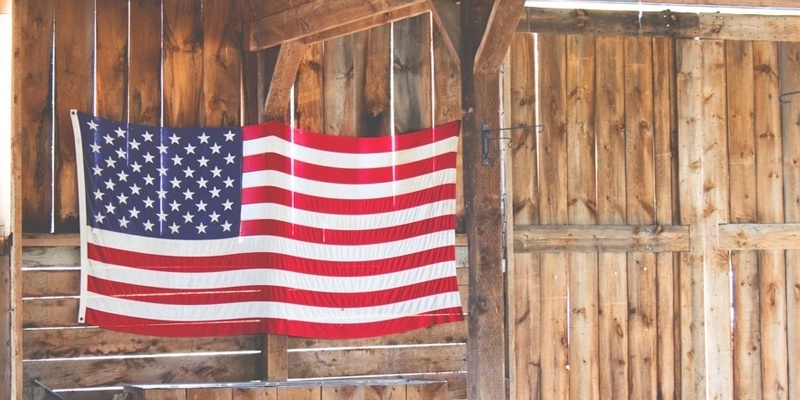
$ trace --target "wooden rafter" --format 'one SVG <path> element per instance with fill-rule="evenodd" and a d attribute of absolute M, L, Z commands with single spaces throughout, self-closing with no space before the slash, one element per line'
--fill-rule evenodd
<path fill-rule="evenodd" d="M 460 6 L 452 0 L 429 0 L 429 6 L 434 20 L 443 36 L 446 45 L 453 59 L 459 60 L 459 55 L 461 44 L 461 23 Z"/>
<path fill-rule="evenodd" d="M 301 39 L 350 24 L 358 21 L 383 15 L 387 16 L 392 12 L 419 3 L 425 3 L 425 0 L 340 0 L 336 1 L 320 0 L 314 0 L 297 5 L 276 13 L 251 21 L 248 30 L 249 47 L 250 51 L 265 49 L 289 41 Z M 272 1 L 266 0 L 251 0 L 251 9 L 269 8 Z"/>
<path fill-rule="evenodd" d="M 266 96 L 264 111 L 266 119 L 271 119 L 275 118 L 283 120 L 287 114 L 289 103 L 289 97 L 291 88 L 294 83 L 300 61 L 306 47 L 304 43 L 297 41 L 292 41 L 281 44 L 277 53 L 277 57 L 274 61 L 274 67 L 270 66 L 272 70 L 269 87 Z"/>
<path fill-rule="evenodd" d="M 515 32 L 515 27 L 513 23 L 509 23 L 509 21 L 518 21 L 524 8 L 525 0 L 505 0 L 503 1 L 497 1 L 491 11 L 485 32 L 475 55 L 474 67 L 476 72 L 490 72 L 491 70 L 499 68 L 501 63 L 507 52 L 512 37 Z"/>

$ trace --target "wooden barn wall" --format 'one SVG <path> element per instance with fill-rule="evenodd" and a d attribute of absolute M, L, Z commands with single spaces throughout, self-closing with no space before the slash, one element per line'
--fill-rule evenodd
<path fill-rule="evenodd" d="M 22 279 L 22 378 L 29 396 L 35 378 L 69 399 L 108 399 L 124 383 L 221 382 L 256 380 L 263 377 L 262 335 L 205 338 L 160 338 L 114 332 L 77 324 L 79 273 L 77 188 L 73 136 L 68 110 L 74 108 L 112 119 L 151 125 L 178 126 L 236 126 L 259 119 L 242 99 L 264 91 L 252 86 L 263 77 L 249 75 L 258 55 L 242 51 L 243 1 L 169 0 L 94 1 L 16 0 L 14 6 L 15 134 L 22 142 L 22 214 L 24 231 Z M 291 119 L 300 128 L 340 135 L 376 136 L 414 131 L 461 118 L 459 73 L 437 30 L 432 28 L 430 14 L 425 15 L 309 46 L 297 74 Z M 466 398 L 466 322 L 373 339 L 342 341 L 289 339 L 289 379 L 352 377 L 432 377 L 449 380 L 449 399 Z M 466 250 L 462 243 L 458 250 L 463 304 L 467 304 Z M 458 200 L 459 221 L 463 221 L 463 202 Z M 431 57 L 441 58 L 434 67 Z"/>
<path fill-rule="evenodd" d="M 516 34 L 505 69 L 507 100 L 504 109 L 509 126 L 544 125 L 538 129 L 522 129 L 512 133 L 510 198 L 516 242 L 509 272 L 510 374 L 512 399 L 800 398 L 800 352 L 800 306 L 797 244 L 758 235 L 771 230 L 796 231 L 800 210 L 800 129 L 800 97 L 782 105 L 779 94 L 800 89 L 800 44 L 756 41 L 674 39 L 663 37 L 620 37 Z M 657 239 L 673 232 L 682 240 L 668 244 Z M 626 233 L 622 241 L 616 242 L 615 227 Z"/>

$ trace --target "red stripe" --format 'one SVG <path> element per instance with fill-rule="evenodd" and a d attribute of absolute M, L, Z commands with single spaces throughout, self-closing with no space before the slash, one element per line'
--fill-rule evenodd
<path fill-rule="evenodd" d="M 86 308 L 86 322 L 103 328 L 136 334 L 179 337 L 221 336 L 266 333 L 324 339 L 363 338 L 393 334 L 450 322 L 464 321 L 464 317 L 461 308 L 448 308 L 379 322 L 352 324 L 328 324 L 276 319 L 226 320 L 179 323 L 169 321 L 135 318 Z"/>
<path fill-rule="evenodd" d="M 429 173 L 456 167 L 456 152 L 450 152 L 414 162 L 394 166 L 375 168 L 342 168 L 322 166 L 295 160 L 276 153 L 264 153 L 248 156 L 243 159 L 243 172 L 249 172 L 267 170 L 279 171 L 291 176 L 317 181 L 344 184 L 364 184 L 390 182 L 421 176 Z"/>
<path fill-rule="evenodd" d="M 271 120 L 261 124 L 244 126 L 242 132 L 244 141 L 271 136 L 276 136 L 286 141 L 321 150 L 339 153 L 349 153 L 356 154 L 389 152 L 414 148 L 427 145 L 448 138 L 458 136 L 460 129 L 460 121 L 456 121 L 432 128 L 393 136 L 371 137 L 355 137 L 326 135 L 292 128 L 284 123 L 275 120 Z"/>
<path fill-rule="evenodd" d="M 326 276 L 364 276 L 401 271 L 433 264 L 455 260 L 455 246 L 445 246 L 424 251 L 386 259 L 360 262 L 342 262 L 314 260 L 280 254 L 259 252 L 255 253 L 240 253 L 228 255 L 195 257 L 183 256 L 168 256 L 122 250 L 91 243 L 87 243 L 87 255 L 89 259 L 109 264 L 158 271 L 193 273 L 202 273 L 234 270 L 239 269 L 274 269 Z"/>
<path fill-rule="evenodd" d="M 384 243 L 407 239 L 431 233 L 455 229 L 455 216 L 451 214 L 427 219 L 411 223 L 376 229 L 356 230 L 338 230 L 309 227 L 282 221 L 269 219 L 242 221 L 241 226 L 241 233 L 246 236 L 255 235 L 286 237 L 305 242 L 321 244 L 340 245 L 367 245 Z"/>
<path fill-rule="evenodd" d="M 147 303 L 183 305 L 219 304 L 245 302 L 275 302 L 302 305 L 335 308 L 369 307 L 386 305 L 438 294 L 458 291 L 458 283 L 456 277 L 445 277 L 410 285 L 376 291 L 359 293 L 341 293 L 312 291 L 278 286 L 256 285 L 209 289 L 176 289 L 128 284 L 89 276 L 87 282 L 88 291 L 102 295 Z"/>
<path fill-rule="evenodd" d="M 395 196 L 365 200 L 359 199 L 335 199 L 292 192 L 286 189 L 269 186 L 246 188 L 242 191 L 242 204 L 274 203 L 302 210 L 343 215 L 352 215 L 375 214 L 407 209 L 443 200 L 452 200 L 455 196 L 455 184 L 449 183 L 410 193 Z"/>

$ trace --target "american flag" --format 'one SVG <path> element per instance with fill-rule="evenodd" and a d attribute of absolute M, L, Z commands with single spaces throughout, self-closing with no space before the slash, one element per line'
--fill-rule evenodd
<path fill-rule="evenodd" d="M 240 128 L 169 128 L 134 125 L 90 116 L 73 110 L 81 201 L 82 284 L 79 321 L 114 330 L 164 336 L 203 336 L 264 333 L 320 338 L 352 338 L 385 335 L 463 319 L 455 271 L 455 160 L 459 128 L 458 122 L 414 133 L 380 138 L 335 137 L 294 129 L 277 121 Z"/>

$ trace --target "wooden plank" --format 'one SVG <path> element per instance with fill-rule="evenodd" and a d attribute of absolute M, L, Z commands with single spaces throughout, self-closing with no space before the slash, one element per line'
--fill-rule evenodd
<path fill-rule="evenodd" d="M 538 399 L 540 380 L 540 329 L 538 316 L 540 312 L 539 294 L 540 290 L 540 270 L 538 253 L 524 254 L 513 252 L 507 256 L 509 260 L 508 268 L 509 354 L 510 398 Z M 538 178 L 536 173 L 538 133 L 536 129 L 527 128 L 512 135 L 511 157 L 511 168 L 507 178 L 510 182 L 510 206 L 512 225 L 529 225 L 538 223 Z M 516 34 L 512 40 L 508 73 L 503 77 L 509 81 L 508 127 L 533 125 L 536 119 L 535 44 L 533 34 Z"/>
<path fill-rule="evenodd" d="M 782 142 L 780 104 L 773 100 L 780 95 L 781 90 L 778 67 L 779 59 L 777 43 L 753 42 L 754 104 L 754 118 L 756 159 L 757 215 L 760 223 L 783 223 L 783 215 Z M 784 253 L 778 250 L 758 252 L 759 272 L 761 327 L 760 333 L 762 354 L 762 393 L 767 398 L 782 398 L 789 384 L 786 321 L 786 268 Z"/>
<path fill-rule="evenodd" d="M 78 187 L 74 137 L 71 119 L 67 110 L 72 108 L 87 111 L 92 110 L 94 27 L 94 0 L 81 0 L 73 2 L 56 2 L 55 43 L 55 72 L 52 78 L 54 82 L 54 103 L 55 107 L 54 122 L 55 130 L 53 148 L 53 179 L 54 202 L 53 206 L 54 230 L 58 232 L 75 232 L 78 226 Z"/>
<path fill-rule="evenodd" d="M 566 113 L 567 169 L 568 218 L 571 225 L 592 225 L 597 223 L 597 216 L 595 140 L 595 42 L 593 37 L 583 36 L 567 36 L 567 48 L 566 86 L 568 92 Z M 569 398 L 574 399 L 599 399 L 598 301 L 598 274 L 597 253 L 568 253 L 570 303 L 569 346 Z"/>
<path fill-rule="evenodd" d="M 60 234 L 24 234 L 22 237 L 22 247 L 43 247 L 80 246 L 80 237 L 79 233 L 62 233 Z"/>
<path fill-rule="evenodd" d="M 680 40 L 677 47 L 678 83 L 679 153 L 680 174 L 684 183 L 681 187 L 681 223 L 692 227 L 691 250 L 682 257 L 681 285 L 681 329 L 682 397 L 733 398 L 730 305 L 730 277 L 728 273 L 728 254 L 718 247 L 718 225 L 727 219 L 727 198 L 721 184 L 727 180 L 726 137 L 726 124 L 718 116 L 724 114 L 725 100 L 717 91 L 725 86 L 723 44 L 719 41 L 688 41 Z"/>
<path fill-rule="evenodd" d="M 699 37 L 708 38 L 732 40 L 788 41 L 800 41 L 800 33 L 795 28 L 800 22 L 800 17 L 796 16 L 762 15 L 747 15 L 707 13 L 699 14 L 700 22 L 700 30 Z"/>
<path fill-rule="evenodd" d="M 132 381 L 165 383 L 178 382 L 239 382 L 257 379 L 257 365 L 261 356 L 257 354 L 224 354 L 216 355 L 163 357 L 110 358 L 33 361 L 24 361 L 24 374 L 27 379 L 46 377 L 45 382 L 54 389 L 113 386 Z"/>
<path fill-rule="evenodd" d="M 753 61 L 752 42 L 744 41 L 727 41 L 726 46 L 726 72 L 728 81 L 737 83 L 729 86 L 727 101 L 728 105 L 729 165 L 730 176 L 729 185 L 730 197 L 738 200 L 731 203 L 730 210 L 730 221 L 736 223 L 757 223 L 757 211 L 754 122 L 753 117 L 754 104 L 753 89 Z M 758 268 L 757 253 L 750 251 L 733 251 L 730 256 L 734 275 L 733 294 L 734 303 L 733 354 L 734 391 L 738 395 L 749 398 L 761 398 L 761 342 L 759 336 L 760 324 L 759 317 Z M 724 248 L 723 231 L 724 226 L 720 226 L 720 246 Z"/>
<path fill-rule="evenodd" d="M 265 60 L 267 72 L 265 74 L 265 78 L 269 81 L 263 83 L 267 87 L 264 108 L 264 120 L 277 119 L 287 122 L 287 117 L 289 110 L 289 104 L 291 89 L 295 82 L 300 61 L 306 50 L 306 45 L 299 42 L 288 42 L 280 45 L 274 59 Z"/>
<path fill-rule="evenodd" d="M 391 63 L 391 25 L 385 25 L 371 29 L 367 33 L 365 74 L 367 78 L 364 88 L 363 106 L 366 117 L 363 136 L 371 137 L 389 135 L 392 129 L 391 124 L 390 73 Z"/>
<path fill-rule="evenodd" d="M 135 389 L 129 393 L 130 395 L 130 400 L 187 400 L 185 389 L 155 389 L 143 390 Z"/>
<path fill-rule="evenodd" d="M 540 68 L 539 91 L 542 100 L 539 105 L 542 121 L 545 129 L 540 136 L 539 173 L 540 223 L 544 225 L 564 224 L 568 222 L 567 205 L 567 150 L 565 137 L 567 92 L 565 78 L 566 40 L 564 36 L 539 35 Z M 562 253 L 545 253 L 540 256 L 541 272 L 540 314 L 541 334 L 541 372 L 542 392 L 541 396 L 542 400 L 567 398 L 569 393 L 567 316 L 565 312 L 568 302 L 568 283 L 566 255 Z M 519 235 L 519 230 L 515 227 L 515 234 Z"/>
<path fill-rule="evenodd" d="M 297 69 L 297 77 L 294 85 L 295 95 L 295 111 L 294 115 L 295 125 L 297 128 L 313 132 L 323 132 L 323 113 L 324 105 L 323 100 L 322 43 L 316 43 L 307 46 L 304 54 L 301 59 Z"/>
<path fill-rule="evenodd" d="M 204 124 L 208 126 L 241 126 L 240 118 L 242 103 L 241 85 L 242 79 L 241 71 L 242 63 L 241 43 L 243 12 L 242 0 L 203 0 L 202 23 L 203 39 L 202 66 L 203 76 L 202 83 L 205 119 Z"/>
<path fill-rule="evenodd" d="M 130 26 L 137 29 L 130 29 L 129 36 L 129 60 L 128 85 L 130 94 L 128 118 L 129 122 L 154 126 L 159 125 L 162 112 L 161 95 L 161 79 L 162 75 L 161 62 L 162 58 L 161 45 L 161 33 L 162 21 L 161 2 L 155 1 L 129 1 Z"/>
<path fill-rule="evenodd" d="M 451 57 L 456 63 L 460 65 L 460 56 L 459 54 L 461 46 L 461 28 L 460 7 L 459 3 L 449 0 L 429 0 L 428 5 L 437 28 L 440 32 L 443 48 L 446 48 Z"/>
<path fill-rule="evenodd" d="M 786 223 L 784 224 L 724 224 L 719 226 L 720 242 L 720 248 L 727 250 L 796 250 L 800 249 L 800 245 L 797 241 L 800 236 L 800 224 L 796 223 Z"/>
<path fill-rule="evenodd" d="M 432 382 L 428 383 L 409 383 L 406 387 L 406 400 L 447 400 L 448 388 L 447 382 Z"/>
<path fill-rule="evenodd" d="M 23 328 L 69 327 L 78 326 L 78 298 L 37 298 L 24 300 L 22 305 L 23 323 Z"/>
<path fill-rule="evenodd" d="M 23 271 L 22 275 L 23 285 L 22 297 L 62 296 L 77 295 L 80 288 L 80 270 L 59 270 L 49 271 L 37 270 L 35 271 Z"/>
<path fill-rule="evenodd" d="M 430 9 L 429 3 L 415 3 L 404 7 L 366 18 L 356 20 L 345 25 L 323 31 L 304 37 L 302 41 L 309 44 L 329 40 L 356 33 L 382 25 L 427 13 Z"/>
<path fill-rule="evenodd" d="M 502 58 L 495 60 L 498 64 L 476 71 L 474 63 L 480 43 L 485 40 L 483 36 L 492 33 L 485 28 L 490 24 L 492 8 L 504 2 L 488 4 L 476 2 L 462 2 L 462 20 L 475 22 L 474 29 L 462 30 L 461 68 L 462 80 L 462 107 L 465 111 L 462 120 L 464 167 L 464 199 L 466 206 L 466 223 L 469 253 L 469 316 L 468 323 L 470 335 L 467 345 L 468 397 L 472 399 L 498 399 L 506 397 L 505 380 L 505 317 L 503 259 L 503 214 L 501 210 L 501 162 L 499 157 L 485 166 L 482 160 L 482 128 L 484 124 L 492 128 L 500 127 L 500 82 L 498 72 Z M 493 44 L 501 48 L 504 55 L 512 39 L 510 35 L 506 38 L 489 36 L 489 40 L 496 39 Z M 490 140 L 488 151 L 499 156 L 500 141 Z"/>
<path fill-rule="evenodd" d="M 796 99 L 790 103 L 782 104 L 781 109 L 783 149 L 784 166 L 783 170 L 784 184 L 784 214 L 786 223 L 800 223 L 800 187 L 794 183 L 800 181 L 800 127 L 797 123 L 800 119 L 800 101 Z M 786 282 L 787 300 L 787 323 L 789 364 L 788 368 L 790 377 L 800 376 L 800 271 L 796 268 L 787 268 Z M 800 74 L 788 73 L 784 71 L 796 71 L 800 69 L 800 43 L 782 43 L 780 50 L 779 70 L 785 72 L 781 74 L 782 86 L 787 91 L 797 90 L 800 86 Z M 800 398 L 800 383 L 795 379 L 790 379 L 786 393 L 788 398 Z M 786 264 L 790 266 L 800 265 L 800 252 L 792 250 L 786 252 Z"/>
<path fill-rule="evenodd" d="M 0 359 L 3 370 L 0 374 L 0 384 L 4 388 L 0 390 L 0 399 L 5 400 L 10 400 L 12 395 L 12 366 L 16 368 L 12 354 L 12 336 L 12 332 L 11 315 L 10 310 L 12 309 L 11 286 L 11 259 L 9 254 L 4 254 L 0 256 L 0 266 L 2 266 L 2 270 L 0 270 L 0 284 L 2 284 L 3 291 L 0 295 L 0 308 L 3 312 L 0 316 L 0 325 L 2 328 L 0 331 Z"/>
<path fill-rule="evenodd" d="M 486 27 L 480 30 L 484 32 L 481 38 L 480 43 L 475 55 L 474 64 L 475 70 L 482 74 L 498 70 L 508 50 L 508 45 L 510 43 L 515 31 L 515 27 L 512 21 L 518 21 L 524 8 L 525 0 L 496 0 L 491 3 L 491 9 L 486 22 Z"/>
<path fill-rule="evenodd" d="M 203 388 L 198 388 L 196 389 L 187 389 L 186 394 L 187 400 L 233 400 L 233 389 L 229 388 L 217 388 L 213 389 Z"/>
<path fill-rule="evenodd" d="M 25 247 L 22 252 L 23 262 L 23 266 L 27 268 L 56 267 L 78 267 L 80 264 L 80 256 L 79 247 Z"/>
<path fill-rule="evenodd" d="M 625 54 L 625 117 L 627 211 L 627 222 L 631 224 L 646 224 L 655 222 L 655 193 L 653 111 L 653 91 L 652 38 L 624 38 Z M 657 351 L 655 346 L 657 342 L 656 311 L 656 261 L 654 253 L 628 253 L 628 364 L 630 373 L 631 387 L 630 396 L 634 398 L 657 398 Z"/>
<path fill-rule="evenodd" d="M 206 126 L 203 90 L 204 73 L 203 66 L 203 41 L 202 2 L 191 0 L 164 0 L 163 5 L 163 105 L 164 114 L 163 121 L 165 126 L 176 127 Z"/>
<path fill-rule="evenodd" d="M 23 358 L 29 359 L 71 358 L 97 356 L 159 354 L 205 352 L 227 352 L 259 349 L 259 335 L 187 338 L 161 337 L 138 335 L 92 327 L 75 329 L 55 329 L 27 330 L 23 332 Z"/>
<path fill-rule="evenodd" d="M 394 70 L 393 83 L 394 132 L 398 134 L 407 133 L 432 127 L 432 107 L 431 29 L 430 16 L 426 14 L 393 23 L 393 53 L 392 57 Z"/>
<path fill-rule="evenodd" d="M 554 34 L 592 35 L 601 36 L 657 36 L 696 37 L 700 31 L 698 14 L 676 13 L 667 10 L 656 12 L 623 11 L 619 10 L 591 10 L 579 9 L 575 10 L 555 8 L 551 9 L 526 7 L 518 23 L 517 32 L 532 32 Z"/>
<path fill-rule="evenodd" d="M 289 341 L 289 350 L 347 347 L 351 348 L 356 347 L 379 346 L 415 345 L 432 344 L 441 344 L 466 343 L 468 335 L 465 322 L 441 324 L 426 328 L 395 334 L 372 338 L 360 339 L 330 340 L 292 337 Z"/>
<path fill-rule="evenodd" d="M 96 33 L 95 82 L 96 114 L 102 117 L 118 121 L 127 121 L 128 105 L 128 29 L 120 29 L 128 26 L 128 5 L 124 2 L 100 2 L 96 4 Z M 90 110 L 80 110 L 86 112 Z"/>
<path fill-rule="evenodd" d="M 461 87 L 460 64 L 446 48 L 442 32 L 436 24 L 433 30 L 433 57 L 434 61 L 433 70 L 433 96 L 435 106 L 433 112 L 434 127 L 450 122 L 461 119 Z M 465 233 L 465 213 L 463 191 L 463 153 L 460 141 L 458 148 L 456 163 L 456 233 Z"/>
<path fill-rule="evenodd" d="M 627 208 L 625 159 L 619 155 L 625 154 L 625 138 L 624 43 L 621 37 L 597 37 L 596 42 L 596 81 L 597 93 L 596 110 L 597 188 L 597 205 L 598 223 L 615 226 L 625 225 L 625 213 Z M 604 240 L 603 252 L 598 255 L 598 263 L 603 267 L 598 276 L 599 296 L 599 354 L 599 389 L 600 399 L 629 398 L 628 340 L 627 299 L 627 258 L 625 254 L 604 252 L 608 241 Z"/>
<path fill-rule="evenodd" d="M 767 7 L 796 8 L 800 7 L 797 3 L 792 0 L 671 0 L 669 4 L 684 5 L 695 5 L 718 6 L 754 7 Z M 643 4 L 662 4 L 660 0 L 649 0 L 640 2 Z"/>
<path fill-rule="evenodd" d="M 529 226 L 515 226 L 515 236 L 514 251 L 519 253 L 524 252 L 550 252 L 569 251 L 592 252 L 656 252 L 687 251 L 689 247 L 689 228 L 685 226 L 633 225 L 609 225 L 587 226 L 555 225 Z"/>
<path fill-rule="evenodd" d="M 325 50 L 322 56 L 323 92 L 323 133 L 344 136 L 355 136 L 363 130 L 364 119 L 363 96 L 363 90 L 366 78 L 365 73 L 365 35 L 361 33 L 351 35 L 330 40 L 324 43 Z"/>
<path fill-rule="evenodd" d="M 12 147 L 19 158 L 20 164 L 15 171 L 26 171 L 17 183 L 22 196 L 15 204 L 21 212 L 26 231 L 35 232 L 49 232 L 51 227 L 51 192 L 52 172 L 51 166 L 52 126 L 53 116 L 51 86 L 52 63 L 43 61 L 52 59 L 53 43 L 52 39 L 53 31 L 54 3 L 47 0 L 22 1 L 16 0 L 15 5 L 13 32 L 14 60 L 12 65 L 15 99 L 13 104 L 14 134 L 15 142 L 19 147 Z"/>
<path fill-rule="evenodd" d="M 289 41 L 300 39 L 310 35 L 342 26 L 354 21 L 399 9 L 415 3 L 423 2 L 424 0 L 341 0 L 335 4 L 322 0 L 314 0 L 275 14 L 251 21 L 247 33 L 248 47 L 250 51 L 265 49 Z"/>
<path fill-rule="evenodd" d="M 364 375 L 393 375 L 404 374 L 463 371 L 466 365 L 465 346 L 461 345 L 436 345 L 410 348 L 397 347 L 383 348 L 365 348 L 322 350 L 289 352 L 289 363 L 290 379 L 307 378 L 342 377 Z"/>
<path fill-rule="evenodd" d="M 677 224 L 678 207 L 677 184 L 677 141 L 675 81 L 676 83 L 674 39 L 657 36 L 654 40 L 653 64 L 654 124 L 655 184 L 656 223 L 661 224 Z M 677 379 L 680 375 L 680 350 L 676 333 L 679 316 L 677 277 L 677 257 L 672 253 L 657 253 L 657 348 L 658 398 L 677 398 L 676 390 L 681 385 Z"/>
<path fill-rule="evenodd" d="M 321 398 L 321 387 L 278 387 L 278 398 L 281 399 L 285 398 L 295 400 L 316 400 Z"/>
<path fill-rule="evenodd" d="M 276 387 L 262 387 L 258 388 L 233 388 L 233 400 L 278 400 Z"/>

